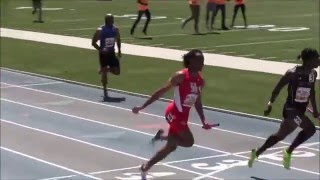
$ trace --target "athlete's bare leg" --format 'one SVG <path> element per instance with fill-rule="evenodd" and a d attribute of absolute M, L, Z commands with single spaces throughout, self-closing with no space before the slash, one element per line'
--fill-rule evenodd
<path fill-rule="evenodd" d="M 172 135 L 169 135 L 167 139 L 167 141 L 166 145 L 155 154 L 142 168 L 141 170 L 144 171 L 148 171 L 151 167 L 165 158 L 172 152 L 175 151 L 178 145 L 177 144 L 178 138 Z"/>
<path fill-rule="evenodd" d="M 101 82 L 103 87 L 104 97 L 106 98 L 108 95 L 107 89 L 108 77 L 107 79 L 108 68 L 106 67 L 104 68 L 102 68 L 100 74 L 101 72 Z"/>
<path fill-rule="evenodd" d="M 284 139 L 290 134 L 297 128 L 297 126 L 293 121 L 292 119 L 285 119 L 281 124 L 279 129 L 278 132 L 270 136 L 262 146 L 258 149 L 256 154 L 257 156 L 257 157 L 263 153 L 266 150 Z"/>
<path fill-rule="evenodd" d="M 167 140 L 167 141 L 166 145 L 153 156 L 142 168 L 142 171 L 147 171 L 155 164 L 167 157 L 171 152 L 175 151 L 178 146 L 185 147 L 192 147 L 192 146 L 194 143 L 194 139 L 192 134 L 190 130 L 188 129 L 184 131 L 183 131 L 177 135 L 169 133 L 168 136 L 160 136 L 160 139 L 163 140 Z"/>
<path fill-rule="evenodd" d="M 304 116 L 300 116 L 302 122 L 300 126 L 303 130 L 301 131 L 300 132 L 294 140 L 288 149 L 287 152 L 291 154 L 293 150 L 306 141 L 315 134 L 316 130 L 315 126 L 314 125 L 308 117 Z"/>

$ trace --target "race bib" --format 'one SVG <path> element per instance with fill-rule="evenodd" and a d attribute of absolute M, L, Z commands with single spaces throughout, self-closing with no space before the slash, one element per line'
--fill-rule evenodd
<path fill-rule="evenodd" d="M 198 95 L 196 94 L 188 94 L 185 99 L 183 105 L 188 107 L 192 107 L 195 103 L 197 99 Z"/>
<path fill-rule="evenodd" d="M 303 103 L 308 102 L 310 94 L 310 90 L 311 90 L 310 88 L 300 87 L 298 87 L 296 93 L 295 101 L 298 102 L 299 102 Z"/>
<path fill-rule="evenodd" d="M 115 42 L 115 38 L 106 38 L 105 41 L 105 47 L 113 47 Z"/>

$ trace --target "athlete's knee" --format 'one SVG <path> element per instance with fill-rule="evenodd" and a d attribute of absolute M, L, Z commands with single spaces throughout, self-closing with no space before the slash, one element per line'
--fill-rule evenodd
<path fill-rule="evenodd" d="M 171 145 L 173 146 L 168 146 L 168 150 L 170 153 L 175 151 L 177 149 L 177 145 Z"/>
<path fill-rule="evenodd" d="M 185 139 L 183 145 L 184 143 L 184 147 L 192 147 L 194 144 L 194 139 L 191 135 L 191 137 L 187 139 Z"/>
<path fill-rule="evenodd" d="M 185 147 L 192 147 L 194 144 L 194 140 L 189 140 L 191 141 L 186 142 Z"/>
<path fill-rule="evenodd" d="M 315 126 L 311 126 L 303 130 L 303 131 L 306 135 L 311 137 L 312 136 L 316 133 L 316 129 Z"/>

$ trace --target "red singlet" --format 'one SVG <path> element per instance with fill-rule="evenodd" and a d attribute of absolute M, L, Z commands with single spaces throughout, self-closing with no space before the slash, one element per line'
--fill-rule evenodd
<path fill-rule="evenodd" d="M 203 86 L 203 79 L 200 73 L 200 71 L 196 77 L 190 77 L 187 67 L 181 71 L 184 73 L 184 79 L 182 83 L 174 88 L 174 100 L 168 105 L 166 109 L 165 114 L 166 119 L 170 125 L 170 128 L 169 133 L 174 133 L 176 134 L 189 128 L 187 124 L 191 107 L 193 106 L 196 101 L 197 98 L 201 93 Z"/>

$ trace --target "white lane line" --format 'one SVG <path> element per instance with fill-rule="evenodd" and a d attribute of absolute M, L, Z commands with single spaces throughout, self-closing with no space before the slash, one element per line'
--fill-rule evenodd
<path fill-rule="evenodd" d="M 72 22 L 79 22 L 88 21 L 88 19 L 60 19 L 56 20 L 51 20 L 51 22 L 61 23 Z"/>
<path fill-rule="evenodd" d="M 19 87 L 22 89 L 30 90 L 32 91 L 39 92 L 52 95 L 63 97 L 70 99 L 76 100 L 88 103 L 104 106 L 123 110 L 132 112 L 131 111 L 131 109 L 125 108 L 120 107 L 106 104 L 96 102 L 78 98 L 73 97 L 55 93 L 35 89 L 26 87 Z M 221 131 L 238 135 L 260 139 L 266 140 L 267 138 L 257 136 L 243 133 L 238 132 L 224 129 L 218 128 L 213 129 Z M 143 112 L 140 112 L 140 114 L 151 116 L 154 117 L 163 118 L 165 117 L 161 116 L 155 114 Z M 200 124 L 189 122 L 189 124 L 202 127 L 202 125 Z M 287 145 L 291 143 L 289 143 L 281 141 L 280 143 L 287 144 Z M 11 85 L 13 84 L 4 83 L 4 84 Z"/>
<path fill-rule="evenodd" d="M 49 82 L 47 83 L 38 83 L 32 84 L 16 85 L 10 85 L 2 87 L 0 87 L 2 89 L 14 88 L 27 87 L 37 86 L 48 85 L 57 84 L 61 84 L 65 82 Z M 2 82 L 1 82 L 3 84 L 7 84 Z"/>
<path fill-rule="evenodd" d="M 223 154 L 211 156 L 197 158 L 187 159 L 174 161 L 164 162 L 164 164 L 171 164 L 185 162 L 193 161 L 198 160 L 207 159 L 219 157 L 223 157 L 231 155 L 231 153 L 227 154 Z"/>
<path fill-rule="evenodd" d="M 297 64 L 274 61 L 261 60 L 249 58 L 215 54 L 209 53 L 204 53 L 205 59 L 219 59 L 219 61 L 205 61 L 205 65 L 221 67 L 248 71 L 269 73 L 274 74 L 282 75 L 289 69 Z M 3 37 L 24 40 L 35 42 L 67 46 L 86 49 L 95 50 L 91 45 L 91 38 L 82 38 L 71 36 L 53 34 L 11 29 L 5 28 L 0 28 L 1 34 L 0 36 Z M 125 43 L 122 43 L 123 54 L 142 56 L 146 57 L 159 58 L 169 60 L 177 61 L 181 62 L 182 60 L 181 56 L 187 52 L 176 49 L 171 49 L 159 47 L 154 47 L 134 45 Z M 160 35 L 164 37 L 168 35 Z M 187 34 L 181 34 L 184 35 L 189 35 Z"/>
<path fill-rule="evenodd" d="M 114 172 L 125 170 L 135 169 L 140 167 L 141 165 L 137 166 L 136 166 L 124 168 L 114 169 L 110 170 L 100 171 L 89 173 L 93 175 L 101 174 L 105 173 Z"/>
<path fill-rule="evenodd" d="M 169 37 L 180 36 L 184 36 L 189 35 L 191 34 L 182 33 L 179 33 L 175 34 L 171 34 L 157 35 L 149 36 L 145 36 L 145 38 L 150 38 L 165 37 Z M 125 37 L 120 39 L 126 40 L 130 39 L 134 39 L 136 38 L 129 37 Z"/>
<path fill-rule="evenodd" d="M 269 44 L 280 43 L 289 42 L 302 41 L 306 41 L 311 40 L 316 38 L 303 38 L 299 39 L 289 39 L 285 40 L 271 41 L 254 42 L 250 43 L 246 43 L 232 44 L 223 45 L 214 46 L 212 46 L 218 48 L 227 47 L 242 46 L 254 45 L 263 44 Z"/>
<path fill-rule="evenodd" d="M 174 45 L 176 46 L 165 46 L 168 48 L 178 48 L 182 46 L 180 46 Z"/>
<path fill-rule="evenodd" d="M 90 30 L 94 30 L 98 28 L 98 26 L 96 27 L 91 27 L 79 28 L 75 28 L 65 29 L 68 31 L 77 31 Z M 181 24 L 179 23 L 158 23 L 156 24 L 152 24 L 152 26 L 163 26 L 170 25 Z M 130 25 L 117 26 L 117 27 L 122 28 L 131 28 L 132 26 L 132 24 Z"/>
<path fill-rule="evenodd" d="M 28 107 L 32 108 L 49 112 L 61 115 L 86 121 L 102 125 L 112 127 L 129 131 L 133 132 L 150 136 L 154 137 L 154 134 L 152 134 L 136 130 L 124 127 L 111 124 L 103 122 L 97 121 L 90 119 L 77 116 L 69 114 L 56 111 L 48 109 L 35 106 L 27 104 L 14 101 L 2 98 L 0 99 L 3 101 L 4 101 L 12 103 L 17 104 Z M 216 152 L 224 153 L 225 154 L 229 154 L 228 152 L 215 149 L 199 145 L 195 144 L 194 146 L 199 148 L 208 150 Z"/>
<path fill-rule="evenodd" d="M 48 178 L 40 179 L 38 180 L 58 180 L 62 179 L 71 178 L 76 176 L 78 175 L 70 175 L 66 176 L 61 176 Z"/>
<path fill-rule="evenodd" d="M 124 170 L 128 170 L 138 168 L 141 166 L 139 165 L 140 166 L 136 166 L 124 168 L 116 169 L 101 171 L 94 172 L 88 173 L 91 175 L 96 175 L 110 172 L 114 172 Z M 70 175 L 68 176 L 62 176 L 48 178 L 42 179 L 39 180 L 57 180 L 62 179 L 69 178 L 77 176 L 78 175 Z"/>
<path fill-rule="evenodd" d="M 64 166 L 59 165 L 51 162 L 46 161 L 42 159 L 37 158 L 33 156 L 22 153 L 5 147 L 1 146 L 0 148 L 3 150 L 19 155 L 24 157 L 38 161 L 42 163 L 50 165 L 58 168 L 63 169 L 70 172 L 83 176 L 93 179 L 98 180 L 103 180 L 100 178 L 98 178 L 81 172 L 68 168 Z M 1 121 L 3 121 L 2 118 Z"/>
<path fill-rule="evenodd" d="M 148 46 L 154 47 L 163 46 L 165 45 L 163 44 L 149 44 Z"/>
<path fill-rule="evenodd" d="M 265 57 L 260 59 L 266 60 L 278 58 L 276 57 Z"/>
<path fill-rule="evenodd" d="M 13 73 L 21 75 L 25 75 L 41 77 L 42 78 L 53 79 L 57 81 L 67 82 L 73 84 L 85 86 L 93 88 L 96 88 L 101 89 L 102 87 L 103 86 L 99 86 L 82 82 L 69 80 L 61 78 L 54 77 L 45 75 L 38 74 L 24 71 L 17 70 L 6 68 L 0 67 L 0 69 L 10 73 Z M 239 116 L 246 116 L 250 118 L 261 118 L 268 119 L 272 121 L 276 121 L 281 122 L 281 120 L 273 118 L 264 117 L 256 115 L 245 113 L 223 109 L 206 106 L 203 107 L 207 108 L 212 111 L 218 111 L 229 114 L 235 114 Z M 110 88 L 110 90 L 114 91 L 118 93 L 126 94 L 145 98 L 149 98 L 151 96 L 144 94 L 131 92 L 117 89 Z M 160 99 L 167 102 L 171 102 L 172 101 L 171 99 L 161 98 Z"/>
<path fill-rule="evenodd" d="M 5 99 L 1 98 L 1 100 L 17 104 L 23 105 L 29 107 L 55 113 L 58 114 L 64 115 L 66 116 L 75 118 L 91 122 L 103 125 L 105 125 L 122 129 L 138 133 L 143 134 L 150 136 L 153 136 L 153 134 L 146 133 L 141 131 L 135 130 L 128 128 L 123 127 L 110 124 L 97 121 L 96 121 L 89 119 L 80 117 L 67 114 L 47 109 L 21 103 Z M 196 147 L 197 147 L 208 150 L 213 151 L 219 152 L 227 154 L 231 154 L 228 152 L 219 150 L 198 145 L 193 145 Z M 300 170 L 304 172 L 307 172 L 307 170 L 302 170 L 298 168 L 295 168 L 295 170 Z M 236 154 L 232 154 L 232 155 L 241 157 L 240 155 Z M 282 166 L 280 165 L 278 164 L 278 166 Z M 262 161 L 260 162 L 265 162 L 263 161 Z M 268 163 L 267 160 L 266 163 Z M 121 152 L 120 150 L 119 152 Z M 129 155 L 131 155 L 130 153 Z M 136 157 L 138 157 L 137 155 Z M 294 169 L 293 167 L 292 169 Z M 312 172 L 311 170 L 310 172 Z M 314 175 L 314 172 L 313 173 Z"/>
<path fill-rule="evenodd" d="M 222 52 L 222 54 L 235 54 L 237 52 Z"/>
<path fill-rule="evenodd" d="M 320 175 L 320 174 L 319 172 L 315 172 L 302 169 L 293 167 L 291 167 L 291 170 L 295 170 L 311 174 Z M 265 163 L 272 165 L 279 166 L 279 167 L 283 167 L 283 165 L 281 164 L 279 164 L 267 161 L 261 160 L 258 159 L 257 161 Z M 232 154 L 237 157 L 241 157 L 246 159 L 250 159 L 250 158 L 245 156 L 239 155 L 238 155 Z"/>
<path fill-rule="evenodd" d="M 255 54 L 247 54 L 245 55 L 239 55 L 237 56 L 246 57 L 252 57 L 257 55 Z"/>
<path fill-rule="evenodd" d="M 94 144 L 84 141 L 66 136 L 59 134 L 43 130 L 35 128 L 17 123 L 3 119 L 1 117 L 1 122 L 3 122 L 11 124 L 36 131 L 47 134 L 55 136 L 66 139 L 84 144 L 98 148 L 113 152 L 121 154 L 135 158 L 142 160 L 147 160 L 149 159 L 145 158 L 128 153 L 121 151 L 113 149 L 98 145 Z M 159 163 L 159 165 L 161 165 L 172 168 L 187 172 L 199 175 L 203 175 L 203 174 L 189 170 L 170 165 Z M 214 177 L 210 177 L 214 179 L 220 179 L 215 177 Z"/>
<path fill-rule="evenodd" d="M 313 143 L 308 143 L 304 144 L 304 147 L 307 147 L 316 145 L 320 144 L 320 142 L 311 142 Z"/>

